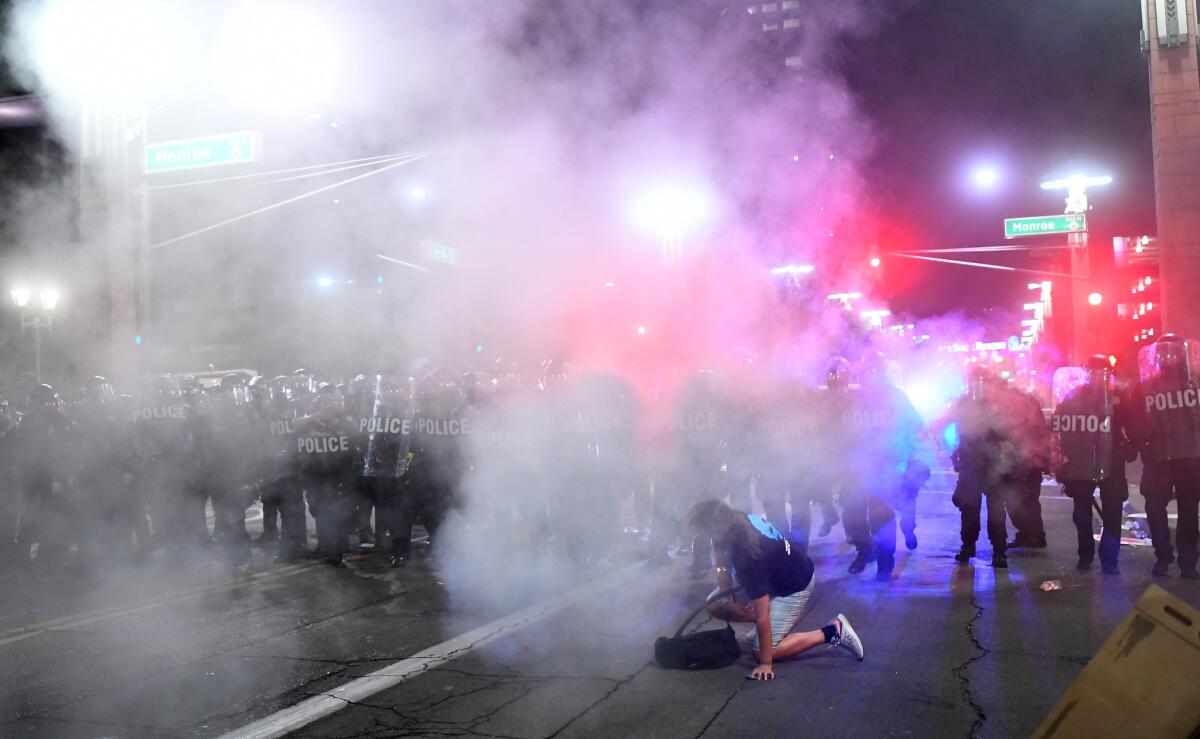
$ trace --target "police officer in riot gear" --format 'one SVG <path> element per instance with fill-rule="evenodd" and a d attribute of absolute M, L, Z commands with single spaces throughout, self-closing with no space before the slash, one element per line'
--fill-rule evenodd
<path fill-rule="evenodd" d="M 1102 570 L 1107 574 L 1119 574 L 1118 557 L 1119 553 L 1122 506 L 1128 495 L 1125 467 L 1127 455 L 1136 449 L 1128 438 L 1125 408 L 1118 397 L 1110 363 L 1102 354 L 1088 360 L 1086 368 L 1061 368 L 1054 375 L 1055 408 L 1050 427 L 1052 439 L 1052 462 L 1057 479 L 1064 485 L 1064 492 L 1074 503 L 1073 518 L 1078 538 L 1078 569 L 1085 570 L 1090 568 L 1096 553 L 1092 520 L 1093 492 L 1099 487 L 1102 525 L 1099 553 Z"/>
<path fill-rule="evenodd" d="M 196 453 L 193 422 L 194 407 L 185 401 L 182 388 L 176 377 L 165 375 L 154 379 L 149 389 L 136 403 L 132 412 L 134 447 L 138 459 L 139 473 L 147 493 L 156 547 L 166 547 L 169 555 L 186 560 L 192 546 L 205 546 L 209 543 L 204 507 L 204 495 L 196 489 Z"/>
<path fill-rule="evenodd" d="M 75 420 L 75 466 L 84 521 L 80 544 L 91 559 L 99 560 L 108 554 L 127 555 L 134 553 L 133 539 L 137 536 L 139 548 L 148 548 L 144 503 L 131 485 L 135 465 L 132 420 L 127 408 L 118 403 L 112 386 L 104 377 L 94 376 L 86 382 L 82 400 L 72 410 Z"/>
<path fill-rule="evenodd" d="M 37 559 L 44 563 L 52 563 L 67 554 L 71 541 L 71 532 L 77 530 L 71 519 L 73 513 L 66 494 L 67 483 L 70 424 L 63 412 L 65 404 L 49 384 L 39 384 L 34 387 L 30 395 L 26 413 L 22 416 L 18 429 L 18 470 L 23 491 L 18 540 L 22 558 L 29 558 L 31 544 L 38 543 Z"/>
<path fill-rule="evenodd" d="M 999 398 L 1001 391 L 999 381 L 986 368 L 972 365 L 967 378 L 967 392 L 951 406 L 942 423 L 954 426 L 957 445 L 950 456 L 958 477 L 951 502 L 960 510 L 962 547 L 955 558 L 960 564 L 968 564 L 976 554 L 976 543 L 980 532 L 981 507 L 986 496 L 987 512 L 987 534 L 993 550 L 992 565 L 997 568 L 1007 568 L 1007 539 L 1004 489 L 1002 483 L 1001 448 L 1005 441 Z"/>
<path fill-rule="evenodd" d="M 411 435 L 411 397 L 406 383 L 395 375 L 376 375 L 362 376 L 358 383 L 354 410 L 355 484 L 360 496 L 359 505 L 374 506 L 375 526 L 372 539 L 377 547 L 382 548 L 394 516 L 394 507 L 397 501 L 398 475 L 403 472 L 402 459 L 408 455 L 408 441 Z M 361 537 L 371 533 L 368 507 L 368 518 L 357 521 Z"/>
<path fill-rule="evenodd" d="M 847 425 L 851 439 L 852 454 L 843 506 L 844 526 L 858 553 L 849 570 L 853 573 L 861 572 L 870 561 L 876 562 L 876 579 L 889 580 L 894 569 L 897 525 L 894 509 L 904 473 L 913 457 L 922 422 L 919 415 L 905 394 L 888 381 L 884 359 L 878 355 L 867 358 L 862 387 L 853 396 Z"/>
<path fill-rule="evenodd" d="M 455 499 L 463 473 L 463 438 L 470 430 L 465 396 L 452 374 L 443 369 L 416 380 L 410 454 L 398 462 L 398 470 L 404 465 L 402 487 L 398 492 L 392 527 L 392 566 L 404 567 L 411 549 L 412 526 L 419 521 L 424 525 L 429 538 L 428 549 L 436 545 L 438 530 L 448 512 L 456 503 Z"/>
<path fill-rule="evenodd" d="M 13 417 L 7 399 L 0 395 L 0 568 L 9 563 L 15 544 L 16 530 L 19 508 L 16 486 L 14 480 L 16 430 L 17 424 Z"/>
<path fill-rule="evenodd" d="M 839 515 L 834 500 L 844 478 L 845 464 L 842 458 L 845 453 L 847 440 L 845 424 L 851 389 L 851 366 L 844 357 L 836 356 L 830 359 L 826 368 L 825 385 L 818 389 L 816 400 L 817 425 L 820 432 L 814 441 L 813 456 L 817 461 L 813 465 L 809 486 L 814 501 L 821 509 L 822 519 L 818 534 L 819 538 L 828 536 L 839 521 Z"/>
<path fill-rule="evenodd" d="M 293 400 L 291 379 L 281 374 L 269 381 L 266 387 L 266 397 L 262 402 L 259 420 L 264 433 L 265 443 L 262 460 L 263 538 L 270 542 L 278 537 L 280 546 L 276 556 L 276 561 L 295 562 L 303 559 L 307 546 L 307 527 L 304 496 L 298 465 L 297 430 L 296 425 L 299 414 L 298 404 Z"/>
<path fill-rule="evenodd" d="M 354 450 L 351 441 L 351 427 L 346 411 L 344 394 L 336 386 L 325 385 L 313 393 L 310 414 L 296 421 L 296 451 L 304 488 L 307 494 L 309 507 L 316 521 L 318 554 L 329 564 L 341 567 L 351 524 L 353 500 L 351 492 Z"/>
<path fill-rule="evenodd" d="M 204 437 L 207 448 L 206 458 L 211 466 L 207 478 L 212 501 L 219 542 L 228 560 L 235 565 L 247 563 L 250 557 L 250 541 L 246 526 L 246 509 L 252 504 L 254 483 L 258 480 L 256 465 L 262 454 L 257 446 L 261 438 L 255 433 L 257 424 L 246 377 L 232 372 L 221 378 L 220 385 L 208 394 L 208 412 L 203 420 L 206 427 Z"/>
<path fill-rule="evenodd" d="M 1009 452 L 1011 458 L 1006 465 L 1001 484 L 1006 489 L 1006 509 L 1016 531 L 1014 538 L 1009 544 L 1009 548 L 1041 549 L 1046 547 L 1046 538 L 1040 503 L 1041 486 L 1043 473 L 1049 471 L 1049 458 L 1050 438 L 1040 401 L 1034 396 L 1011 385 L 1001 387 L 1000 391 L 1002 414 L 1007 428 L 1006 435 L 1012 442 Z"/>
<path fill-rule="evenodd" d="M 1171 554 L 1165 508 L 1173 494 L 1177 504 L 1176 548 L 1181 576 L 1188 579 L 1198 579 L 1197 563 L 1200 540 L 1200 406 L 1200 344 L 1173 334 L 1165 334 L 1155 343 L 1139 350 L 1139 363 L 1143 449 L 1147 455 L 1141 490 L 1146 499 L 1148 521 L 1156 551 L 1155 575 L 1166 575 L 1169 569 Z"/>

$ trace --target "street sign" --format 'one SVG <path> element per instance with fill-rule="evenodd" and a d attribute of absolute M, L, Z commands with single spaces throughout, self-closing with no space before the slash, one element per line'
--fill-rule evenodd
<path fill-rule="evenodd" d="M 261 134 L 253 131 L 242 131 L 187 139 L 146 144 L 144 165 L 146 174 L 255 162 L 261 158 Z"/>
<path fill-rule="evenodd" d="M 458 255 L 458 251 L 456 248 L 435 242 L 426 240 L 421 242 L 423 250 L 428 259 L 450 265 L 457 265 L 459 260 Z"/>
<path fill-rule="evenodd" d="M 1078 233 L 1087 231 L 1086 215 L 1082 214 L 1064 214 L 1048 216 L 1005 219 L 1004 223 L 1005 233 L 1005 238 L 1013 238 L 1030 236 Z"/>

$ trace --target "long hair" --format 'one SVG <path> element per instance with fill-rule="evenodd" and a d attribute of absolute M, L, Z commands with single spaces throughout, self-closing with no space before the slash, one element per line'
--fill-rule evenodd
<path fill-rule="evenodd" d="M 697 503 L 688 513 L 688 522 L 691 529 L 696 532 L 705 534 L 711 537 L 716 547 L 726 551 L 739 547 L 748 552 L 751 558 L 756 560 L 762 557 L 761 535 L 743 512 L 735 510 L 718 499 L 709 499 Z"/>

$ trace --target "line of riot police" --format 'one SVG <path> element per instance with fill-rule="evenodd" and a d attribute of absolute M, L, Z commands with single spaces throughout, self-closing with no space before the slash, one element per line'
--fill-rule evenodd
<path fill-rule="evenodd" d="M 961 512 L 962 546 L 955 559 L 966 565 L 975 555 L 983 500 L 987 503 L 987 527 L 994 567 L 1007 567 L 1007 550 L 1014 547 L 1043 548 L 1046 544 L 1038 495 L 1043 471 L 1052 474 L 1073 503 L 1072 519 L 1077 533 L 1077 569 L 1089 570 L 1098 555 L 1103 573 L 1118 575 L 1124 505 L 1130 496 L 1126 466 L 1142 457 L 1141 492 L 1145 500 L 1147 522 L 1155 552 L 1154 576 L 1167 576 L 1176 560 L 1182 578 L 1197 579 L 1200 479 L 1200 344 L 1168 333 L 1139 351 L 1137 381 L 1118 382 L 1110 358 L 1097 354 L 1082 366 L 1058 368 L 1052 381 L 1053 410 L 1045 419 L 1037 401 L 1007 385 L 992 373 L 976 368 L 968 375 L 968 392 L 953 405 L 943 422 L 954 425 L 958 442 L 952 458 L 959 476 L 952 500 Z M 1166 507 L 1173 498 L 1177 502 L 1178 518 L 1175 546 L 1172 542 Z M 1006 542 L 1006 512 L 1018 531 L 1013 542 Z M 1093 527 L 1093 510 L 1100 515 L 1101 527 L 1098 547 Z"/>

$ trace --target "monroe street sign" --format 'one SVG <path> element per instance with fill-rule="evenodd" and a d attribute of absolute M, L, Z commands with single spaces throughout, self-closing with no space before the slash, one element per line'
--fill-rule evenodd
<path fill-rule="evenodd" d="M 207 167 L 254 162 L 261 158 L 261 134 L 251 131 L 242 131 L 187 139 L 147 144 L 145 148 L 145 170 L 147 174 Z"/>
<path fill-rule="evenodd" d="M 1012 238 L 1029 236 L 1078 233 L 1087 231 L 1086 216 L 1082 214 L 1066 214 L 1059 215 L 1006 219 L 1004 222 L 1005 238 Z"/>

